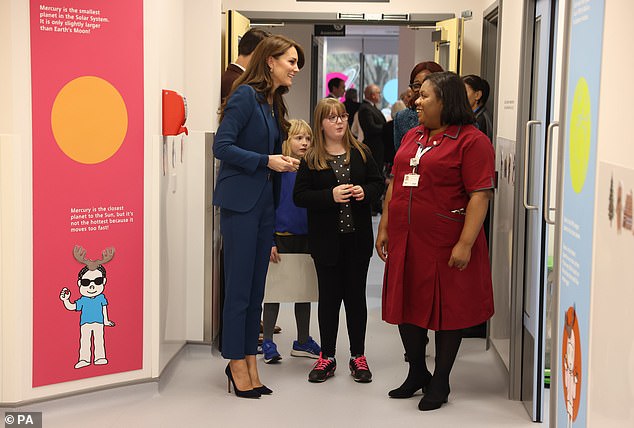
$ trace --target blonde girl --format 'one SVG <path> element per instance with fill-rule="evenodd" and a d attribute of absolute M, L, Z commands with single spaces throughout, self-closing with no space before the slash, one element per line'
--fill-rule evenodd
<path fill-rule="evenodd" d="M 297 338 L 292 344 L 291 356 L 314 358 L 318 358 L 321 350 L 319 346 L 309 334 L 311 301 L 317 301 L 317 289 L 316 276 L 313 264 L 308 253 L 307 222 L 306 209 L 297 207 L 293 201 L 292 196 L 296 175 L 295 171 L 281 174 L 281 184 L 280 203 L 276 211 L 274 243 L 271 249 L 269 271 L 265 288 L 263 319 L 263 341 L 262 348 L 265 364 L 275 363 L 282 358 L 273 339 L 274 328 L 279 312 L 280 302 L 295 302 L 295 314 L 297 329 Z M 300 160 L 312 144 L 312 132 L 310 127 L 304 120 L 290 120 L 290 126 L 287 140 L 282 144 L 282 154 Z"/>

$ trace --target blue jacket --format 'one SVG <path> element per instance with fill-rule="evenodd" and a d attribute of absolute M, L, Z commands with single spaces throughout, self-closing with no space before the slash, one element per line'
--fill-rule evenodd
<path fill-rule="evenodd" d="M 213 147 L 214 156 L 221 161 L 213 198 L 214 205 L 237 212 L 248 212 L 254 207 L 266 185 L 267 180 L 274 179 L 274 192 L 277 201 L 279 197 L 279 181 L 276 174 L 266 166 L 268 162 L 268 154 L 281 154 L 282 138 L 277 119 L 272 117 L 269 106 L 257 92 L 250 85 L 240 85 L 230 96 L 225 107 L 223 119 L 220 123 Z"/>

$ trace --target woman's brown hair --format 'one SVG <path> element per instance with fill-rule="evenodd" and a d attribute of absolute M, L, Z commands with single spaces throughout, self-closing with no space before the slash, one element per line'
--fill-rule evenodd
<path fill-rule="evenodd" d="M 273 88 L 273 81 L 267 61 L 270 57 L 279 58 L 291 48 L 295 48 L 298 55 L 297 67 L 301 69 L 304 65 L 305 59 L 304 52 L 301 46 L 294 41 L 282 35 L 273 35 L 262 40 L 254 50 L 248 66 L 241 76 L 233 83 L 232 92 L 239 86 L 245 84 L 253 87 L 256 92 L 262 96 L 261 103 L 265 103 Z M 282 96 L 290 90 L 285 86 L 280 86 L 273 94 L 273 105 L 276 110 L 276 115 L 282 131 L 285 135 L 287 133 L 290 125 L 286 118 L 288 110 Z M 222 121 L 226 104 L 232 93 L 230 93 L 223 102 L 220 108 L 220 121 Z"/>
<path fill-rule="evenodd" d="M 322 127 L 322 121 L 331 115 L 340 115 L 347 112 L 345 106 L 339 100 L 332 98 L 324 98 L 318 102 L 314 112 L 313 129 L 313 144 L 308 150 L 305 156 L 306 163 L 310 169 L 323 170 L 331 168 L 327 161 L 335 158 L 327 152 L 325 146 L 326 141 Z M 344 122 L 346 129 L 342 142 L 346 152 L 345 163 L 348 164 L 350 160 L 350 152 L 353 147 L 360 152 L 364 162 L 367 162 L 367 156 L 370 152 L 369 148 L 354 137 L 349 128 L 347 119 Z"/>

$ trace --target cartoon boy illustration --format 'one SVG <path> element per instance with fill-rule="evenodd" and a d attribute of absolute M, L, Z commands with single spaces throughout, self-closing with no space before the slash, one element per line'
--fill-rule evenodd
<path fill-rule="evenodd" d="M 75 246 L 73 252 L 76 260 L 85 265 L 78 273 L 78 284 L 81 297 L 70 303 L 71 291 L 65 287 L 60 291 L 60 298 L 68 311 L 80 311 L 80 340 L 79 359 L 74 367 L 78 369 L 90 365 L 91 359 L 91 337 L 94 343 L 94 365 L 104 365 L 109 362 L 106 358 L 104 336 L 104 326 L 114 327 L 115 323 L 109 320 L 107 309 L 108 302 L 103 293 L 107 281 L 106 270 L 103 265 L 111 260 L 114 256 L 115 248 L 108 248 L 103 251 L 101 260 L 91 260 L 86 258 L 86 250 L 79 246 Z"/>

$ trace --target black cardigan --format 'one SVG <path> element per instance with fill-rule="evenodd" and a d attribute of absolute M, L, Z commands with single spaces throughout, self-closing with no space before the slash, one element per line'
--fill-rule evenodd
<path fill-rule="evenodd" d="M 310 252 L 314 260 L 318 263 L 326 265 L 335 265 L 338 260 L 338 255 L 339 246 L 335 244 L 339 238 L 339 204 L 335 202 L 332 191 L 338 184 L 334 171 L 330 168 L 325 170 L 313 170 L 302 160 L 298 172 L 294 189 L 294 201 L 297 206 L 307 208 L 308 220 L 308 235 Z M 351 207 L 355 230 L 354 232 L 359 260 L 369 259 L 372 255 L 374 244 L 370 205 L 377 201 L 382 195 L 384 188 L 384 180 L 372 156 L 367 151 L 365 164 L 359 151 L 353 148 L 350 154 L 350 170 L 351 184 L 359 185 L 363 188 L 365 197 L 362 201 L 351 200 Z"/>

